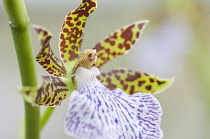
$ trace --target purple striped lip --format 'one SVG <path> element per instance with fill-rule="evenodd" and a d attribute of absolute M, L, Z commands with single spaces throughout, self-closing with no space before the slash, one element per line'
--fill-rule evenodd
<path fill-rule="evenodd" d="M 96 77 L 100 73 L 98 68 L 94 67 L 89 70 L 79 66 L 75 74 L 75 78 L 77 82 L 78 87 L 78 91 L 74 91 L 71 96 L 69 104 L 69 108 L 67 112 L 64 120 L 65 130 L 67 134 L 77 139 L 159 139 L 163 137 L 163 133 L 160 127 L 161 121 L 162 110 L 160 104 L 156 98 L 150 94 L 140 93 L 136 93 L 132 95 L 129 95 L 119 89 L 114 90 L 110 90 L 100 83 Z"/>

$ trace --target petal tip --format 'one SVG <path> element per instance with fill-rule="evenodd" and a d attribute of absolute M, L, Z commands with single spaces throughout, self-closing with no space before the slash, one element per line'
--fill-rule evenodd
<path fill-rule="evenodd" d="M 141 21 L 147 24 L 151 21 L 148 20 L 143 20 Z"/>
<path fill-rule="evenodd" d="M 34 29 L 39 36 L 40 32 L 45 32 L 43 33 L 50 35 L 48 36 L 53 36 L 52 33 L 45 28 L 41 26 L 34 24 L 31 25 L 32 29 Z"/>
<path fill-rule="evenodd" d="M 140 30 L 141 28 L 141 32 L 143 32 L 145 28 L 150 21 L 148 20 L 139 20 L 141 21 L 137 21 L 136 24 L 138 24 L 139 28 Z"/>
<path fill-rule="evenodd" d="M 164 88 L 158 91 L 153 93 L 155 95 L 159 94 L 163 92 L 169 88 L 175 80 L 175 77 L 173 77 L 169 79 L 163 79 L 167 82 Z"/>

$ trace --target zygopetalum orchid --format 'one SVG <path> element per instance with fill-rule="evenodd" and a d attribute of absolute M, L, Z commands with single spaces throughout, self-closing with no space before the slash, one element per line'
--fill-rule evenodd
<path fill-rule="evenodd" d="M 36 58 L 37 62 L 52 76 L 44 76 L 42 86 L 35 88 L 26 86 L 19 90 L 25 99 L 34 105 L 59 106 L 64 99 L 71 97 L 69 105 L 69 109 L 66 115 L 65 122 L 65 129 L 68 134 L 77 138 L 84 139 L 131 139 L 162 138 L 163 134 L 160 125 L 162 110 L 158 101 L 150 94 L 160 92 L 171 85 L 172 80 L 158 78 L 150 74 L 123 68 L 117 68 L 108 72 L 100 73 L 99 68 L 108 61 L 114 58 L 129 52 L 133 45 L 139 38 L 148 22 L 147 20 L 139 21 L 124 27 L 116 31 L 101 41 L 94 44 L 92 48 L 85 50 L 81 53 L 80 52 L 85 24 L 88 17 L 96 8 L 96 4 L 97 0 L 83 0 L 79 7 L 75 10 L 70 12 L 66 17 L 63 24 L 60 35 L 60 54 L 61 60 L 54 55 L 50 47 L 51 33 L 44 28 L 39 26 L 34 26 L 41 42 L 41 50 Z"/>

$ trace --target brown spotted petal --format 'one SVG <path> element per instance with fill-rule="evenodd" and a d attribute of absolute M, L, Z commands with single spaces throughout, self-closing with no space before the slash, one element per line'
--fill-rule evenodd
<path fill-rule="evenodd" d="M 97 51 L 98 60 L 97 61 L 97 65 L 95 66 L 99 67 L 101 66 L 110 60 L 116 57 L 124 54 L 128 52 L 136 41 L 137 41 L 141 33 L 142 33 L 148 22 L 148 20 L 142 20 L 144 21 L 139 21 L 132 24 L 124 27 L 116 31 L 110 35 L 108 36 L 103 40 L 95 44 L 92 49 L 96 49 Z"/>
<path fill-rule="evenodd" d="M 62 59 L 65 64 L 66 68 L 70 69 L 73 68 L 74 64 L 75 63 L 70 61 L 75 61 L 78 56 L 80 52 L 81 43 L 82 43 L 84 29 L 86 21 L 88 17 L 96 8 L 96 1 L 98 0 L 83 0 L 80 6 L 75 10 L 70 12 L 66 17 L 64 21 L 60 35 L 60 54 Z"/>
<path fill-rule="evenodd" d="M 52 36 L 52 34 L 42 27 L 33 25 L 33 27 L 37 33 L 38 35 L 38 37 L 41 43 L 41 49 L 39 53 L 36 57 L 36 61 L 48 72 L 52 75 L 57 76 L 64 77 L 66 73 L 66 70 L 63 63 L 62 64 L 61 60 L 56 57 L 50 47 L 50 40 Z"/>
<path fill-rule="evenodd" d="M 104 85 L 111 90 L 118 88 L 122 89 L 125 92 L 129 94 L 132 94 L 137 92 L 148 93 L 158 93 L 163 91 L 170 86 L 173 81 L 173 79 L 162 79 L 146 73 L 119 68 L 120 69 L 114 69 L 108 72 L 100 73 L 102 74 L 98 75 L 98 78 L 102 83 Z"/>
<path fill-rule="evenodd" d="M 51 76 L 43 76 L 43 80 L 44 80 L 41 87 L 37 88 L 33 87 L 23 87 L 22 89 L 18 89 L 18 91 L 22 94 L 26 101 L 33 104 L 34 105 L 38 105 L 38 106 L 42 105 L 47 106 L 59 106 L 64 99 L 68 98 L 74 87 L 70 85 L 69 81 L 63 78 Z"/>

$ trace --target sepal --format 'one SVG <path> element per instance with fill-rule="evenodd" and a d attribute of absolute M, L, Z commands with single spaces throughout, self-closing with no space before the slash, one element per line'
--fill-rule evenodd
<path fill-rule="evenodd" d="M 40 40 L 41 44 L 41 49 L 37 56 L 36 55 L 36 60 L 46 71 L 52 75 L 56 76 L 63 77 L 66 75 L 66 69 L 64 65 L 61 60 L 56 57 L 50 47 L 50 40 L 52 36 L 52 34 L 46 29 L 40 26 L 34 25 L 33 26 L 33 27 L 38 35 L 38 39 Z"/>
<path fill-rule="evenodd" d="M 97 0 L 83 0 L 79 7 L 76 10 L 72 11 L 66 16 L 64 21 L 62 27 L 60 35 L 60 55 L 66 67 L 67 68 L 71 69 L 74 65 L 75 61 L 78 56 L 80 52 L 80 48 L 82 43 L 84 30 L 87 19 L 92 12 L 96 9 L 96 4 Z"/>
<path fill-rule="evenodd" d="M 92 49 L 96 49 L 98 58 L 96 66 L 99 68 L 100 67 L 107 62 L 114 58 L 124 54 L 128 53 L 129 51 L 132 47 L 134 43 L 138 40 L 144 29 L 149 21 L 147 20 L 141 20 L 143 21 L 138 21 L 124 27 L 116 31 L 105 38 L 104 40 L 100 41 L 94 45 Z"/>
<path fill-rule="evenodd" d="M 117 68 L 110 71 L 101 73 L 102 74 L 98 75 L 98 78 L 102 83 L 104 85 L 111 90 L 118 88 L 122 89 L 125 92 L 129 94 L 133 94 L 137 92 L 147 93 L 151 93 L 156 94 L 161 92 L 168 88 L 172 83 L 174 79 L 165 79 L 156 77 L 153 75 L 147 73 L 136 71 L 131 70 L 123 68 Z"/>
<path fill-rule="evenodd" d="M 19 92 L 21 93 L 25 100 L 34 105 L 39 106 L 43 105 L 46 106 L 59 106 L 64 99 L 68 98 L 71 93 L 75 88 L 70 81 L 67 80 L 63 78 L 51 76 L 43 76 L 43 82 L 41 86 L 39 87 L 27 87 L 19 88 L 18 91 Z"/>

